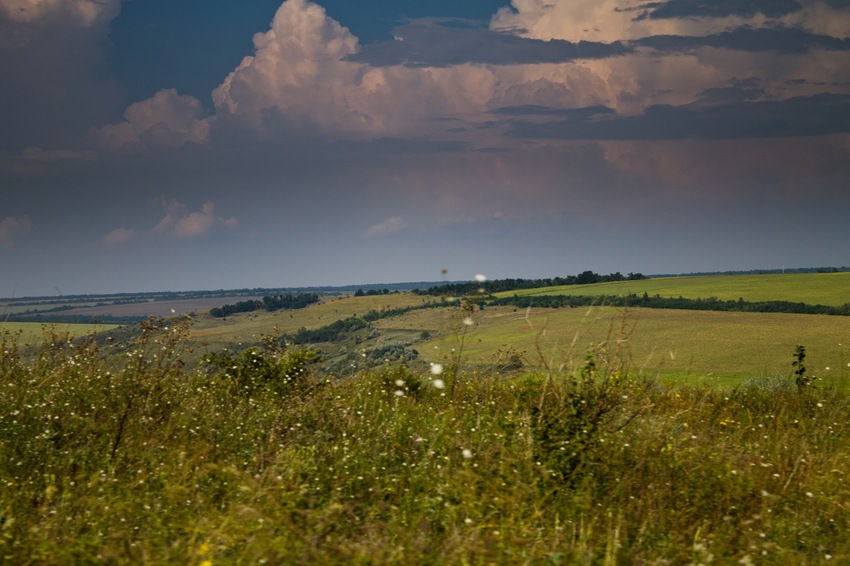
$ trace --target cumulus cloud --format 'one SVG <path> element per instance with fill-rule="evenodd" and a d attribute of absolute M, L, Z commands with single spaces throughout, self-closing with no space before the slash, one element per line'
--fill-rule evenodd
<path fill-rule="evenodd" d="M 343 58 L 356 52 L 358 41 L 348 30 L 327 16 L 323 8 L 306 0 L 286 0 L 278 10 L 268 31 L 254 35 L 255 55 L 246 58 L 212 94 L 218 112 L 237 116 L 255 130 L 263 130 L 270 112 L 296 120 L 306 120 L 326 126 L 333 124 L 343 125 L 357 119 L 356 112 L 347 106 L 344 94 L 345 87 L 356 82 L 360 68 L 357 64 L 345 62 Z"/>
<path fill-rule="evenodd" d="M 17 217 L 9 216 L 0 221 L 0 246 L 9 249 L 13 247 L 15 242 L 18 237 L 28 234 L 32 228 L 32 223 L 28 216 L 23 216 Z"/>
<path fill-rule="evenodd" d="M 201 211 L 187 212 L 187 206 L 175 200 L 171 200 L 163 205 L 167 213 L 152 230 L 153 234 L 162 233 L 170 234 L 179 238 L 196 238 L 205 234 L 215 225 L 217 220 L 214 214 L 214 204 L 208 201 L 202 204 Z"/>
<path fill-rule="evenodd" d="M 208 141 L 212 118 L 205 118 L 202 103 L 194 97 L 180 95 L 175 89 L 166 89 L 158 92 L 152 97 L 144 101 L 132 104 L 124 113 L 124 121 L 118 124 L 101 127 L 97 132 L 102 147 L 110 149 L 163 149 L 179 147 L 191 142 L 202 144 Z"/>
<path fill-rule="evenodd" d="M 367 237 L 378 237 L 385 236 L 401 231 L 406 225 L 406 223 L 402 217 L 397 216 L 393 216 L 382 222 L 374 225 L 369 228 L 366 233 Z"/>

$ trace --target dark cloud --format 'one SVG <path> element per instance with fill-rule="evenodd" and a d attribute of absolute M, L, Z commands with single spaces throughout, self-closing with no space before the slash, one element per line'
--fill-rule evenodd
<path fill-rule="evenodd" d="M 93 124 L 104 123 L 120 114 L 121 102 L 117 84 L 108 74 L 103 55 L 106 49 L 105 32 L 65 24 L 60 18 L 47 18 L 37 22 L 16 22 L 5 18 L 0 12 L 0 73 L 3 83 L 0 93 L 0 149 L 16 151 L 35 145 L 43 147 L 60 147 L 72 144 Z"/>
<path fill-rule="evenodd" d="M 653 36 L 634 41 L 631 45 L 651 48 L 660 51 L 688 51 L 703 47 L 709 47 L 751 52 L 771 52 L 781 54 L 804 54 L 813 50 L 850 51 L 850 40 L 837 38 L 825 35 L 809 33 L 801 29 L 788 27 L 756 28 L 742 26 L 732 30 L 706 36 L 679 36 L 665 35 Z"/>
<path fill-rule="evenodd" d="M 619 42 L 603 43 L 581 41 L 577 43 L 561 40 L 542 41 L 524 38 L 508 33 L 492 31 L 482 27 L 475 21 L 454 19 L 420 19 L 394 29 L 395 40 L 373 43 L 365 46 L 349 60 L 365 62 L 375 66 L 392 66 L 396 65 L 440 67 L 470 63 L 505 65 L 515 64 L 556 63 L 581 59 L 595 59 L 627 54 L 632 50 Z"/>
<path fill-rule="evenodd" d="M 639 116 L 615 117 L 604 119 L 569 119 L 541 124 L 528 121 L 518 121 L 512 124 L 509 134 L 521 138 L 543 138 L 617 140 L 708 139 L 733 139 L 814 136 L 850 132 L 850 95 L 820 94 L 812 97 L 798 97 L 780 101 L 743 102 L 713 105 L 707 105 L 700 102 L 682 106 L 658 105 L 650 106 Z"/>
<path fill-rule="evenodd" d="M 803 9 L 798 0 L 668 0 L 664 2 L 655 2 L 650 4 L 637 16 L 636 20 L 706 17 L 724 17 L 735 16 L 751 18 L 759 14 L 773 18 L 777 18 Z"/>

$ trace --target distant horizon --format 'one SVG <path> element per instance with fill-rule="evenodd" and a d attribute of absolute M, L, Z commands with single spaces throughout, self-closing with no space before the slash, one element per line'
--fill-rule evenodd
<path fill-rule="evenodd" d="M 180 294 L 196 294 L 207 293 L 223 296 L 233 293 L 233 297 L 253 291 L 260 292 L 275 291 L 303 292 L 325 290 L 371 290 L 387 288 L 392 291 L 404 287 L 410 290 L 415 289 L 414 285 L 423 285 L 437 286 L 447 284 L 457 284 L 475 282 L 475 276 L 465 279 L 457 279 L 364 283 L 334 285 L 279 286 L 259 287 L 246 287 L 168 290 L 98 292 L 48 295 L 29 295 L 0 297 L 0 302 L 6 302 L 47 299 L 124 296 L 134 296 Z M 645 278 L 658 278 L 673 277 L 760 274 L 849 272 L 850 266 L 817 266 L 813 267 L 800 267 L 760 268 L 744 270 L 726 270 L 716 271 L 648 274 L 640 272 Z M 566 274 L 543 277 L 509 277 L 489 278 L 485 280 L 496 281 L 510 279 L 536 280 L 577 275 L 581 272 L 573 274 Z M 599 273 L 599 275 L 608 275 L 608 273 Z M 620 272 L 615 270 L 611 274 Z"/>

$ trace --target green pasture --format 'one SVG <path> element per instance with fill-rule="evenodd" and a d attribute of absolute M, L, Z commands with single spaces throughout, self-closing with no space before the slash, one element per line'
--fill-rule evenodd
<path fill-rule="evenodd" d="M 541 367 L 574 369 L 584 362 L 587 352 L 593 350 L 601 360 L 622 361 L 633 371 L 689 383 L 729 385 L 748 377 L 790 375 L 792 358 L 797 345 L 805 346 L 808 354 L 806 365 L 810 374 L 843 388 L 850 379 L 850 317 L 782 314 L 713 312 L 651 309 L 621 309 L 608 307 L 553 309 L 517 309 L 501 306 L 473 313 L 474 326 L 465 326 L 459 309 L 432 309 L 412 312 L 403 317 L 378 321 L 377 326 L 386 331 L 408 329 L 428 330 L 435 338 L 415 345 L 426 362 L 450 363 L 460 357 L 463 366 L 493 365 L 512 353 L 520 353 L 527 367 Z"/>
<path fill-rule="evenodd" d="M 648 293 L 651 297 L 657 294 L 666 297 L 681 297 L 690 299 L 715 297 L 724 300 L 766 301 L 775 300 L 839 306 L 850 303 L 850 272 L 835 273 L 785 274 L 673 277 L 657 278 L 586 285 L 573 285 L 514 291 L 500 293 L 496 296 L 573 295 L 620 295 Z"/>
<path fill-rule="evenodd" d="M 40 342 L 47 332 L 52 332 L 58 334 L 67 334 L 73 337 L 84 336 L 113 329 L 118 328 L 118 325 L 101 324 L 54 324 L 19 322 L 0 322 L 0 333 L 7 333 L 15 335 L 20 334 L 17 342 L 21 344 L 35 344 Z"/>

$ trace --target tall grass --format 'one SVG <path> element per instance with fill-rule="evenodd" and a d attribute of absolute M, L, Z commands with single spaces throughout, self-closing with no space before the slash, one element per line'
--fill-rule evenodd
<path fill-rule="evenodd" d="M 304 353 L 270 348 L 222 362 L 185 365 L 188 327 L 179 321 L 151 321 L 131 347 L 118 349 L 51 333 L 34 352 L 23 351 L 7 333 L 0 341 L 0 557 L 9 564 L 125 563 L 226 564 L 261 563 L 539 564 L 692 563 L 813 563 L 850 561 L 850 484 L 850 408 L 846 395 L 815 386 L 798 390 L 790 374 L 781 378 L 751 380 L 732 390 L 667 386 L 631 375 L 618 359 L 595 351 L 579 369 L 508 375 L 459 371 L 452 390 L 435 386 L 436 377 L 398 364 L 342 380 L 310 370 Z"/>

